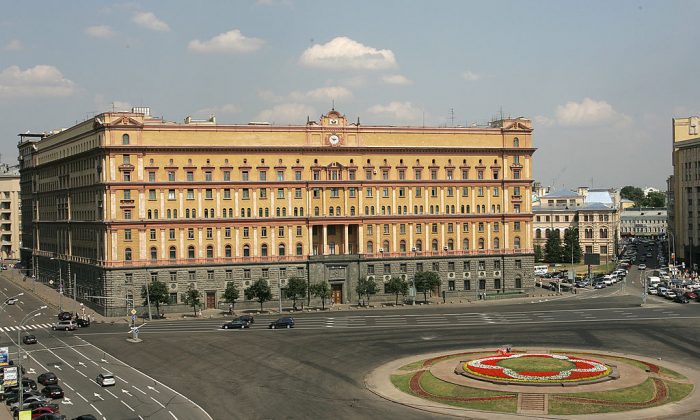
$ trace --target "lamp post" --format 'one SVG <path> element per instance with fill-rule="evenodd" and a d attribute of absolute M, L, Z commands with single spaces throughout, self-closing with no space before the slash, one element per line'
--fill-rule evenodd
<path fill-rule="evenodd" d="M 35 310 L 28 313 L 22 320 L 19 325 L 17 335 L 18 357 L 19 366 L 18 367 L 18 372 L 19 398 L 18 400 L 19 404 L 18 406 L 21 411 L 23 405 L 23 395 L 22 372 L 21 345 L 21 341 L 20 336 L 24 323 L 31 318 L 41 315 L 40 311 L 48 307 L 44 305 Z"/>
<path fill-rule="evenodd" d="M 59 259 L 55 257 L 51 257 L 50 259 L 52 260 L 56 260 L 58 262 L 59 268 L 58 273 L 59 271 L 59 286 L 58 284 L 59 292 L 59 308 L 62 313 L 63 309 L 62 304 L 63 289 L 63 285 L 61 268 L 61 264 Z"/>

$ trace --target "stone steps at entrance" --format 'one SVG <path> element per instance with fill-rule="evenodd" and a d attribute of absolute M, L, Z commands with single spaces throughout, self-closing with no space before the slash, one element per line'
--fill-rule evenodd
<path fill-rule="evenodd" d="M 520 393 L 518 396 L 518 405 L 517 412 L 521 414 L 547 414 L 547 395 L 540 393 Z"/>

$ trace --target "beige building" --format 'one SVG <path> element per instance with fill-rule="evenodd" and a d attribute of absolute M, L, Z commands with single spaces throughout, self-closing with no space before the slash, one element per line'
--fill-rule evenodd
<path fill-rule="evenodd" d="M 669 179 L 668 205 L 669 217 L 669 233 L 673 242 L 672 247 L 675 251 L 676 259 L 685 262 L 686 266 L 698 264 L 700 246 L 700 116 L 677 118 L 672 119 L 673 150 L 672 154 L 673 174 Z"/>
<path fill-rule="evenodd" d="M 558 232 L 563 242 L 566 229 L 578 229 L 579 241 L 583 253 L 595 253 L 600 254 L 602 264 L 611 261 L 615 258 L 619 236 L 619 214 L 618 210 L 619 196 L 615 190 L 598 190 L 581 187 L 574 191 L 565 189 L 556 191 L 541 188 L 535 193 L 539 193 L 533 203 L 534 225 L 534 246 L 540 246 L 543 251 L 550 231 Z"/>
<path fill-rule="evenodd" d="M 181 305 L 188 287 L 199 289 L 207 308 L 220 306 L 227 282 L 235 282 L 241 290 L 260 278 L 267 280 L 276 296 L 292 275 L 304 278 L 309 282 L 329 281 L 335 303 L 356 302 L 355 286 L 360 278 L 371 277 L 381 284 L 397 275 L 410 282 L 417 271 L 437 271 L 443 282 L 436 292 L 455 297 L 521 292 L 533 285 L 531 182 L 532 132 L 531 121 L 521 118 L 493 121 L 489 126 L 462 128 L 363 126 L 334 110 L 301 126 L 279 126 L 261 123 L 230 125 L 217 124 L 215 119 L 177 123 L 150 117 L 146 108 L 129 112 L 107 112 L 67 129 L 43 136 L 21 135 L 20 152 L 23 204 L 33 210 L 24 227 L 32 232 L 21 259 L 32 265 L 41 281 L 60 278 L 65 286 L 105 313 L 122 313 L 133 298 L 140 304 L 140 289 L 148 281 L 159 279 L 168 285 L 172 305 Z"/>
<path fill-rule="evenodd" d="M 6 164 L 0 164 L 0 258 L 1 262 L 16 261 L 20 258 L 20 246 L 21 242 L 20 231 L 20 178 L 17 166 L 10 166 Z"/>

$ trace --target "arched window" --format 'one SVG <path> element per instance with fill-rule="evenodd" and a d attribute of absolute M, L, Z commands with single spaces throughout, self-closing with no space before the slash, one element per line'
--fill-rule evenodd
<path fill-rule="evenodd" d="M 350 210 L 350 214 L 351 216 L 355 216 L 356 215 L 355 212 L 355 207 L 353 206 L 351 206 Z"/>
<path fill-rule="evenodd" d="M 382 244 L 383 252 L 390 252 L 390 244 L 388 240 L 384 240 Z"/>
<path fill-rule="evenodd" d="M 166 215 L 168 219 L 171 219 L 172 217 L 171 209 L 167 209 L 166 211 Z"/>
<path fill-rule="evenodd" d="M 194 259 L 195 257 L 195 247 L 191 245 L 189 246 L 188 247 L 188 259 Z"/>
<path fill-rule="evenodd" d="M 241 217 L 244 218 L 245 216 L 245 209 L 243 208 L 241 208 Z"/>
<path fill-rule="evenodd" d="M 131 248 L 126 248 L 124 253 L 125 257 L 125 261 L 132 261 L 132 252 Z"/>
<path fill-rule="evenodd" d="M 604 239 L 608 237 L 608 232 L 607 228 L 601 228 L 600 231 L 600 238 L 602 238 Z"/>
<path fill-rule="evenodd" d="M 371 215 L 375 215 L 375 208 L 376 207 L 372 206 L 371 205 L 370 210 Z"/>
<path fill-rule="evenodd" d="M 366 215 L 370 214 L 369 213 L 369 207 L 367 206 L 365 206 L 364 213 Z"/>
<path fill-rule="evenodd" d="M 130 138 L 129 134 L 123 134 L 122 137 L 122 144 L 125 145 L 129 145 L 130 143 Z"/>
<path fill-rule="evenodd" d="M 250 257 L 250 246 L 247 244 L 246 243 L 243 247 L 243 256 L 246 257 Z"/>
<path fill-rule="evenodd" d="M 513 147 L 515 148 L 519 147 L 519 140 L 516 136 L 513 140 Z"/>
<path fill-rule="evenodd" d="M 296 218 L 298 215 L 298 209 L 296 206 L 293 210 L 293 214 Z"/>
<path fill-rule="evenodd" d="M 263 257 L 267 257 L 268 255 L 268 248 L 267 244 L 263 244 L 261 247 L 261 256 Z"/>
<path fill-rule="evenodd" d="M 153 261 L 157 260 L 157 248 L 155 247 L 151 247 L 150 250 L 150 259 Z"/>
<path fill-rule="evenodd" d="M 282 209 L 282 216 L 285 217 L 287 216 L 287 209 L 288 208 L 284 207 Z"/>
<path fill-rule="evenodd" d="M 300 217 L 303 217 L 304 215 L 304 208 L 302 207 L 299 209 L 300 213 Z"/>
<path fill-rule="evenodd" d="M 208 218 L 209 214 L 208 210 L 206 207 L 204 210 L 204 218 Z"/>
<path fill-rule="evenodd" d="M 303 255 L 303 247 L 302 243 L 297 243 L 296 246 L 296 255 L 300 256 Z"/>
<path fill-rule="evenodd" d="M 541 229 L 537 228 L 539 229 L 536 229 L 535 234 L 535 238 L 537 239 L 541 239 L 542 237 L 542 233 Z"/>
<path fill-rule="evenodd" d="M 214 258 L 214 250 L 212 245 L 208 245 L 206 249 L 207 258 Z"/>
<path fill-rule="evenodd" d="M 169 249 L 169 259 L 171 260 L 175 260 L 177 257 L 176 247 L 175 246 L 171 246 Z"/>
<path fill-rule="evenodd" d="M 484 238 L 479 238 L 478 243 L 478 249 L 480 250 L 484 250 L 485 248 L 485 243 Z"/>
<path fill-rule="evenodd" d="M 320 215 L 320 211 L 319 207 L 315 207 L 314 210 L 314 216 L 318 216 Z"/>
<path fill-rule="evenodd" d="M 330 206 L 329 209 L 329 216 L 333 216 L 334 214 L 334 207 Z"/>
<path fill-rule="evenodd" d="M 372 241 L 368 241 L 367 244 L 366 251 L 369 255 L 370 254 L 374 253 L 373 247 L 373 243 Z"/>
<path fill-rule="evenodd" d="M 453 239 L 449 239 L 447 243 L 447 247 L 450 251 L 454 250 L 454 243 Z"/>
<path fill-rule="evenodd" d="M 265 208 L 265 217 L 269 217 L 269 208 Z"/>
<path fill-rule="evenodd" d="M 149 209 L 147 212 L 147 219 L 152 219 L 152 210 Z"/>
<path fill-rule="evenodd" d="M 586 228 L 584 232 L 585 234 L 585 238 L 588 239 L 592 239 L 593 237 L 593 229 L 591 228 Z"/>
<path fill-rule="evenodd" d="M 225 247 L 225 257 L 227 258 L 231 258 L 232 256 L 232 249 L 231 245 L 227 244 Z"/>
<path fill-rule="evenodd" d="M 263 208 L 261 207 L 259 208 L 258 209 L 258 213 L 260 218 L 264 217 L 263 216 Z"/>
<path fill-rule="evenodd" d="M 493 239 L 493 249 L 497 250 L 500 249 L 500 239 L 496 237 L 496 238 Z"/>
<path fill-rule="evenodd" d="M 280 244 L 278 247 L 278 255 L 281 256 L 285 256 L 286 254 L 286 248 L 284 244 Z"/>
<path fill-rule="evenodd" d="M 463 241 L 463 245 L 462 246 L 463 250 L 469 250 L 469 241 L 468 239 L 464 239 Z"/>
<path fill-rule="evenodd" d="M 406 242 L 405 240 L 401 240 L 400 242 L 400 246 L 399 251 L 402 252 L 406 252 Z"/>
<path fill-rule="evenodd" d="M 415 246 L 417 252 L 422 252 L 422 239 L 421 241 L 420 239 L 416 241 Z"/>
<path fill-rule="evenodd" d="M 432 251 L 438 251 L 438 243 L 437 239 L 433 239 L 432 242 L 431 247 Z"/>
<path fill-rule="evenodd" d="M 514 239 L 514 249 L 519 250 L 521 246 L 521 241 L 519 236 L 516 236 Z"/>
<path fill-rule="evenodd" d="M 336 209 L 336 216 L 341 216 L 342 214 L 340 206 L 337 206 Z"/>
<path fill-rule="evenodd" d="M 158 219 L 159 217 L 159 212 L 156 208 L 156 210 L 154 210 L 154 219 Z M 177 217 L 177 210 L 176 209 L 174 214 L 176 219 Z"/>
<path fill-rule="evenodd" d="M 276 216 L 279 217 L 281 216 L 281 211 L 280 207 L 277 207 L 276 210 Z"/>

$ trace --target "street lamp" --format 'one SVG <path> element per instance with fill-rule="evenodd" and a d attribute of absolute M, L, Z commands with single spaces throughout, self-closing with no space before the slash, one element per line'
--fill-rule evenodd
<path fill-rule="evenodd" d="M 22 327 L 26 321 L 37 316 L 41 315 L 40 311 L 48 307 L 45 305 L 28 313 L 22 320 L 19 325 L 17 335 L 18 357 L 18 361 L 19 365 L 18 370 L 19 393 L 18 406 L 21 411 L 23 404 L 23 395 L 22 372 L 21 343 L 20 335 L 22 330 L 21 326 Z"/>
<path fill-rule="evenodd" d="M 63 289 L 63 285 L 61 269 L 61 264 L 59 259 L 54 257 L 52 257 L 49 259 L 58 261 L 59 268 L 58 273 L 59 271 L 59 307 L 60 311 L 63 311 L 62 303 Z"/>

